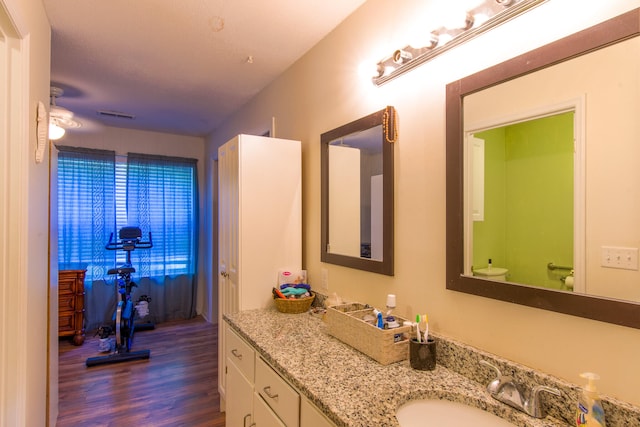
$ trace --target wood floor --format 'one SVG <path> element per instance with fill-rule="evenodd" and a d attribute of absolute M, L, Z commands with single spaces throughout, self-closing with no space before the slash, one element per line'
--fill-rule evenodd
<path fill-rule="evenodd" d="M 217 325 L 209 324 L 200 317 L 192 320 L 159 324 L 154 330 L 136 332 L 133 350 L 151 349 L 151 358 L 147 360 L 130 361 L 115 364 L 85 367 L 86 358 L 103 355 L 98 352 L 98 338 L 88 335 L 84 345 L 76 347 L 67 340 L 61 340 L 59 344 L 59 406 L 58 427 L 76 426 L 121 426 L 160 427 L 164 426 L 207 427 L 225 427 L 224 413 L 219 413 L 219 395 L 217 389 Z"/>

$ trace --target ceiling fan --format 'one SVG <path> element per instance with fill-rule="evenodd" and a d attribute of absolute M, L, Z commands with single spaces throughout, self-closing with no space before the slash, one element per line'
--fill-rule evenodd
<path fill-rule="evenodd" d="M 73 119 L 74 113 L 65 108 L 56 105 L 56 99 L 63 95 L 64 91 L 60 88 L 52 86 L 50 89 L 50 101 L 49 124 L 49 140 L 55 140 L 60 139 L 65 133 L 66 129 L 77 128 L 81 127 L 81 123 Z"/>

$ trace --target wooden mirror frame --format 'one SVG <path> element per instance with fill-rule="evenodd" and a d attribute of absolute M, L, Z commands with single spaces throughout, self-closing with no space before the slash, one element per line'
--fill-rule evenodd
<path fill-rule="evenodd" d="M 396 115 L 394 107 L 389 106 L 384 109 L 324 133 L 321 136 L 321 261 L 328 263 L 386 275 L 393 276 L 394 271 L 394 143 L 396 139 L 397 131 Z M 372 128 L 382 125 L 383 180 L 383 254 L 382 261 L 327 252 L 329 242 L 329 166 L 328 151 L 330 142 L 345 136 Z"/>
<path fill-rule="evenodd" d="M 446 211 L 447 215 L 446 230 L 446 288 L 452 290 L 523 305 L 640 329 L 640 303 L 613 299 L 510 283 L 493 281 L 464 275 L 464 262 L 463 225 L 464 215 L 463 192 L 463 97 L 479 91 L 553 65 L 640 35 L 640 12 L 639 8 L 489 68 L 449 84 L 446 89 Z"/>

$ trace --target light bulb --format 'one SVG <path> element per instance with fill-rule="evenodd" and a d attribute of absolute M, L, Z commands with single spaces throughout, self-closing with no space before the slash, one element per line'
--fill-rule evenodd
<path fill-rule="evenodd" d="M 380 65 L 372 63 L 368 61 L 363 61 L 358 67 L 358 75 L 362 78 L 373 78 L 380 77 L 384 71 Z"/>
<path fill-rule="evenodd" d="M 65 133 L 65 129 L 59 126 L 55 123 L 51 122 L 49 125 L 49 139 L 52 140 L 57 140 L 61 138 Z"/>
<path fill-rule="evenodd" d="M 456 2 L 452 2 L 440 12 L 440 21 L 444 27 L 450 30 L 456 30 L 460 29 L 465 30 L 469 29 L 473 24 L 473 16 L 468 11 L 467 4 Z"/>
<path fill-rule="evenodd" d="M 414 32 L 411 37 L 408 44 L 415 49 L 429 48 L 430 49 L 434 48 L 438 43 L 438 35 L 433 32 L 428 32 Z"/>
<path fill-rule="evenodd" d="M 485 23 L 485 22 L 489 20 L 489 16 L 487 14 L 483 13 L 478 13 L 474 15 L 473 16 L 474 20 L 473 22 L 473 26 L 478 27 Z"/>
<path fill-rule="evenodd" d="M 446 33 L 443 33 L 439 35 L 438 46 L 442 46 L 451 41 L 453 38 L 450 34 Z"/>
<path fill-rule="evenodd" d="M 410 61 L 412 58 L 413 60 L 413 56 L 410 52 L 400 49 L 398 49 L 393 53 L 392 58 L 393 62 L 397 64 L 403 64 Z"/>

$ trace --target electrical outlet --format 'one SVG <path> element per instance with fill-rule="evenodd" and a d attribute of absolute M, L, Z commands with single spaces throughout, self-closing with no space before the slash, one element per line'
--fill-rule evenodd
<path fill-rule="evenodd" d="M 328 275 L 328 271 L 326 268 L 322 268 L 321 271 L 321 289 L 325 291 L 327 291 L 329 290 L 329 286 L 328 281 L 329 283 Z"/>
<path fill-rule="evenodd" d="M 610 247 L 602 247 L 602 260 L 601 264 L 603 267 L 633 270 L 638 270 L 638 248 Z"/>

